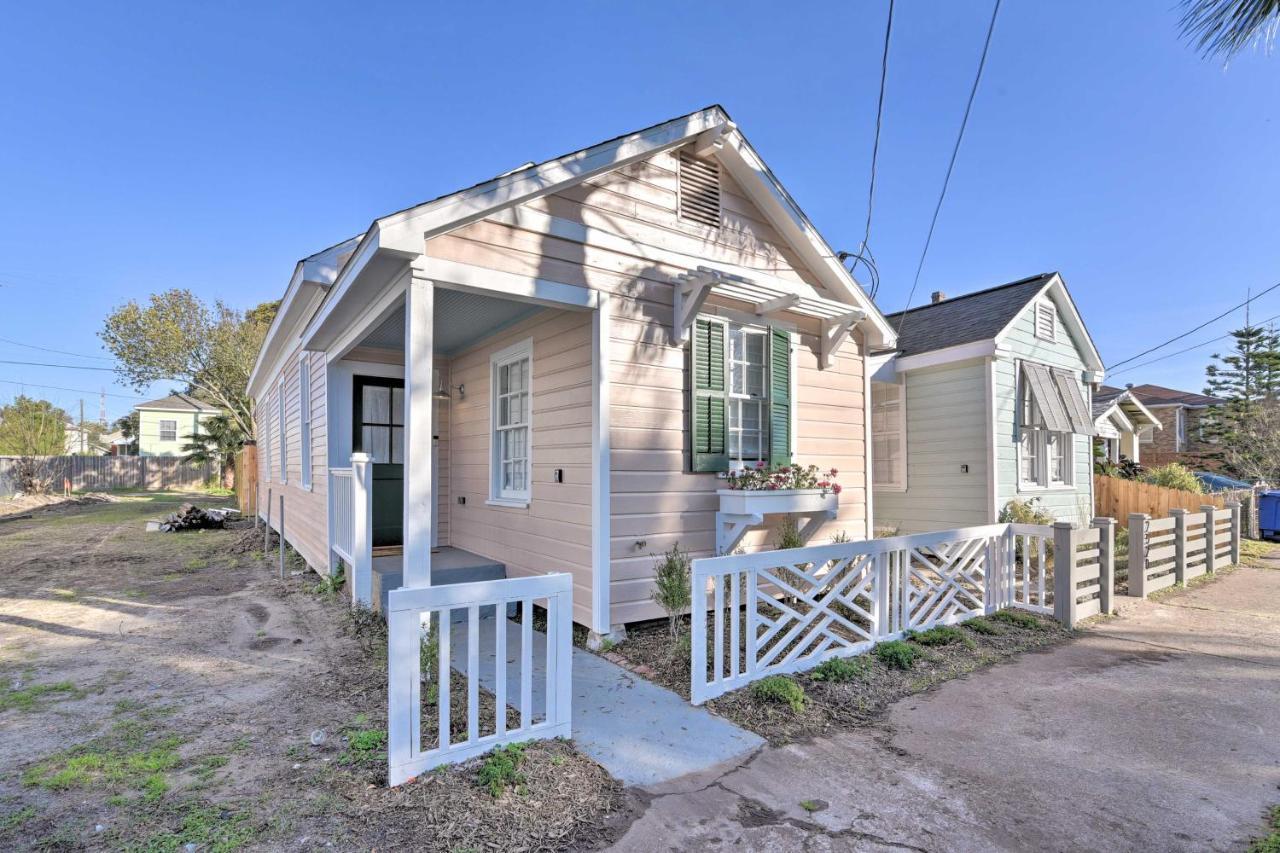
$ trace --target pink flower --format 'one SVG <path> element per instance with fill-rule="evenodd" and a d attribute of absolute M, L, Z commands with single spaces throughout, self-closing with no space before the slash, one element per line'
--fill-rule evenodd
<path fill-rule="evenodd" d="M 762 460 L 761 461 L 757 461 L 755 467 L 758 469 L 763 469 L 767 464 Z"/>
<path fill-rule="evenodd" d="M 818 487 L 825 489 L 830 487 L 831 483 L 827 480 L 823 480 L 818 483 Z"/>
<path fill-rule="evenodd" d="M 842 487 L 838 483 L 831 486 L 832 493 L 837 495 L 841 493 Z"/>
<path fill-rule="evenodd" d="M 768 490 L 775 490 L 777 487 L 777 485 L 773 483 L 768 483 L 765 488 Z"/>
<path fill-rule="evenodd" d="M 829 477 L 834 477 L 838 475 L 838 470 L 834 468 L 832 468 L 829 473 Z"/>

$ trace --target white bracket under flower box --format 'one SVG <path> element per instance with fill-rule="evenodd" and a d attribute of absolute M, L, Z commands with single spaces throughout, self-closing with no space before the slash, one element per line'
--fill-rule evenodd
<path fill-rule="evenodd" d="M 836 518 L 838 507 L 838 496 L 829 489 L 777 490 L 756 490 L 718 489 L 720 505 L 716 517 L 716 553 L 722 555 L 731 553 L 749 529 L 763 525 L 765 515 L 778 514 L 806 516 L 808 521 L 798 530 L 802 541 L 807 542 L 823 523 Z"/>

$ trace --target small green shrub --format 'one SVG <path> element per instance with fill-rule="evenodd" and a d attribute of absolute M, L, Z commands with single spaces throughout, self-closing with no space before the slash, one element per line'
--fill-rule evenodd
<path fill-rule="evenodd" d="M 521 743 L 513 743 L 495 749 L 486 757 L 479 770 L 477 780 L 481 786 L 487 788 L 492 797 L 499 798 L 507 787 L 523 785 L 526 776 L 518 771 L 524 760 L 524 755 L 527 744 Z"/>
<path fill-rule="evenodd" d="M 946 625 L 939 625 L 917 634 L 912 635 L 909 639 L 913 642 L 925 646 L 944 646 L 959 643 L 969 647 L 973 647 L 973 641 L 965 635 L 962 630 L 954 626 Z"/>
<path fill-rule="evenodd" d="M 1269 810 L 1265 829 L 1268 834 L 1264 836 L 1251 839 L 1248 853 L 1280 853 L 1280 806 L 1274 806 Z"/>
<path fill-rule="evenodd" d="M 1003 634 L 1002 630 L 996 625 L 985 617 L 975 617 L 967 620 L 963 623 L 964 627 L 979 634 L 991 636 Z"/>
<path fill-rule="evenodd" d="M 668 613 L 670 631 L 673 637 L 679 634 L 679 617 L 689 608 L 691 600 L 691 561 L 688 554 L 679 550 L 679 544 L 675 543 L 655 564 L 654 588 L 651 598 Z"/>
<path fill-rule="evenodd" d="M 348 745 L 351 751 L 362 757 L 367 757 L 386 748 L 387 734 L 385 730 L 369 729 L 350 731 L 348 737 Z"/>
<path fill-rule="evenodd" d="M 1032 498 L 1026 501 L 1014 499 L 1008 502 L 1001 511 L 997 521 L 1002 524 L 1013 523 L 1017 524 L 1052 525 L 1056 520 L 1053 516 L 1042 510 L 1039 504 L 1039 498 Z"/>
<path fill-rule="evenodd" d="M 783 550 L 801 548 L 805 544 L 800 534 L 797 522 L 793 515 L 786 515 L 779 525 L 775 542 L 776 550 Z"/>
<path fill-rule="evenodd" d="M 1163 487 L 1191 492 L 1198 494 L 1203 492 L 1203 486 L 1191 470 L 1178 463 L 1169 463 L 1165 465 L 1147 469 L 1140 477 L 1141 481 Z"/>
<path fill-rule="evenodd" d="M 920 649 L 902 640 L 893 640 L 877 644 L 874 651 L 878 659 L 889 668 L 904 670 L 908 670 L 912 668 L 915 662 L 922 654 Z"/>
<path fill-rule="evenodd" d="M 1039 630 L 1043 628 L 1042 624 L 1034 615 L 1015 609 L 1007 609 L 994 613 L 990 618 L 1018 628 L 1029 630 Z"/>
<path fill-rule="evenodd" d="M 344 569 L 340 567 L 336 573 L 332 576 L 324 577 L 317 583 L 311 587 L 311 593 L 328 597 L 334 595 L 341 590 L 345 582 L 345 578 Z"/>
<path fill-rule="evenodd" d="M 751 684 L 751 695 L 758 700 L 762 701 L 779 703 L 788 705 L 794 713 L 800 713 L 806 708 L 807 698 L 801 685 L 789 677 L 774 674 Z"/>
<path fill-rule="evenodd" d="M 869 662 L 867 658 L 859 656 L 850 658 L 839 657 L 828 659 L 812 671 L 811 676 L 815 681 L 836 682 L 847 682 L 859 679 L 865 676 L 869 668 Z"/>

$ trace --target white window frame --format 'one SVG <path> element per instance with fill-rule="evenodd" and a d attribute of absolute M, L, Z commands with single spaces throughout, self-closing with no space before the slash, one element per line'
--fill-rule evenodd
<path fill-rule="evenodd" d="M 1179 406 L 1176 410 L 1176 416 L 1175 420 L 1176 424 L 1175 447 L 1176 452 L 1182 452 L 1186 450 L 1188 444 L 1187 433 L 1187 426 L 1186 409 Z"/>
<path fill-rule="evenodd" d="M 760 461 L 768 461 L 770 457 L 771 442 L 770 373 L 772 339 L 769 327 L 755 324 L 725 321 L 725 376 L 727 403 L 726 410 L 726 451 L 729 457 L 730 470 L 740 470 L 747 467 L 753 467 Z M 733 381 L 734 349 L 732 339 L 735 330 L 763 338 L 763 361 L 760 366 L 762 374 L 762 394 L 758 396 L 733 392 Z M 754 403 L 760 411 L 758 455 L 749 459 L 741 456 L 741 425 L 737 426 L 739 455 L 735 456 L 731 450 L 734 443 L 735 421 L 741 420 L 734 415 L 744 403 Z M 738 360 L 745 365 L 749 362 Z"/>
<path fill-rule="evenodd" d="M 533 467 L 533 425 L 532 421 L 533 379 L 533 342 L 531 337 L 496 352 L 490 356 L 490 389 L 489 393 L 490 423 L 489 437 L 490 441 L 490 490 L 487 505 L 526 508 L 531 500 Z M 501 442 L 499 438 L 498 411 L 498 377 L 500 368 L 513 364 L 522 360 L 527 360 L 524 421 L 522 427 L 526 432 L 525 461 L 525 488 L 521 490 L 503 489 L 502 476 Z"/>
<path fill-rule="evenodd" d="M 178 440 L 178 421 L 175 419 L 166 419 L 158 419 L 159 441 L 166 442 L 173 442 Z M 166 438 L 166 433 L 165 424 L 173 424 L 172 437 Z"/>
<path fill-rule="evenodd" d="M 1018 491 L 1044 491 L 1069 490 L 1074 488 L 1076 476 L 1075 469 L 1076 452 L 1075 445 L 1075 434 L 1071 432 L 1052 432 L 1043 426 L 1026 426 L 1027 419 L 1023 416 L 1027 407 L 1036 405 L 1025 372 L 1019 368 L 1017 372 L 1018 394 L 1015 415 L 1018 425 L 1017 460 Z M 1054 441 L 1060 441 L 1063 449 L 1062 479 L 1056 481 L 1051 474 L 1050 444 Z M 1023 465 L 1028 459 L 1028 450 L 1032 464 L 1029 479 Z M 1043 425 L 1043 419 L 1037 413 L 1037 419 Z"/>
<path fill-rule="evenodd" d="M 301 487 L 309 492 L 313 488 L 312 463 L 312 435 L 311 367 L 309 354 L 304 352 L 300 361 L 299 370 L 300 442 Z"/>
<path fill-rule="evenodd" d="M 874 489 L 905 492 L 908 488 L 907 479 L 907 435 L 906 384 L 903 376 L 898 376 L 894 382 L 880 382 L 872 380 L 871 384 L 872 400 L 872 452 L 870 464 L 872 465 L 872 484 Z M 877 457 L 875 451 L 877 438 L 896 434 L 898 439 L 899 455 L 892 466 L 891 479 L 883 481 L 877 479 Z M 897 396 L 894 402 L 896 418 L 893 424 L 888 428 L 876 430 L 875 424 L 877 411 L 883 404 L 877 402 L 877 385 L 882 388 L 897 387 Z"/>
<path fill-rule="evenodd" d="M 1038 339 L 1048 342 L 1056 342 L 1057 311 L 1055 305 L 1051 302 L 1042 300 L 1035 303 L 1033 322 L 1034 336 Z M 1041 319 L 1046 313 L 1048 318 L 1048 334 L 1042 334 Z"/>
<path fill-rule="evenodd" d="M 287 484 L 287 444 L 285 398 L 285 381 L 283 375 L 278 379 L 277 388 L 277 427 L 279 482 L 283 484 Z"/>
<path fill-rule="evenodd" d="M 271 408 L 270 394 L 268 392 L 261 401 L 256 413 L 258 416 L 255 423 L 259 440 L 259 452 L 265 464 L 265 480 L 268 482 L 272 481 L 273 473 L 270 418 Z"/>

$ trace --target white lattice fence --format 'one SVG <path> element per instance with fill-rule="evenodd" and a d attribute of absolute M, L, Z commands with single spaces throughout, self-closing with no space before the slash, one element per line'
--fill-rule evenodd
<path fill-rule="evenodd" d="M 959 622 L 976 615 L 1019 603 L 1014 599 L 1020 583 L 1006 560 L 1012 546 L 1009 525 L 992 525 L 959 530 L 789 550 L 694 560 L 693 590 L 708 597 L 709 610 L 695 609 L 692 625 L 691 699 L 696 705 L 765 676 L 812 668 L 828 658 L 862 653 L 876 643 L 902 636 L 904 632 Z"/>

